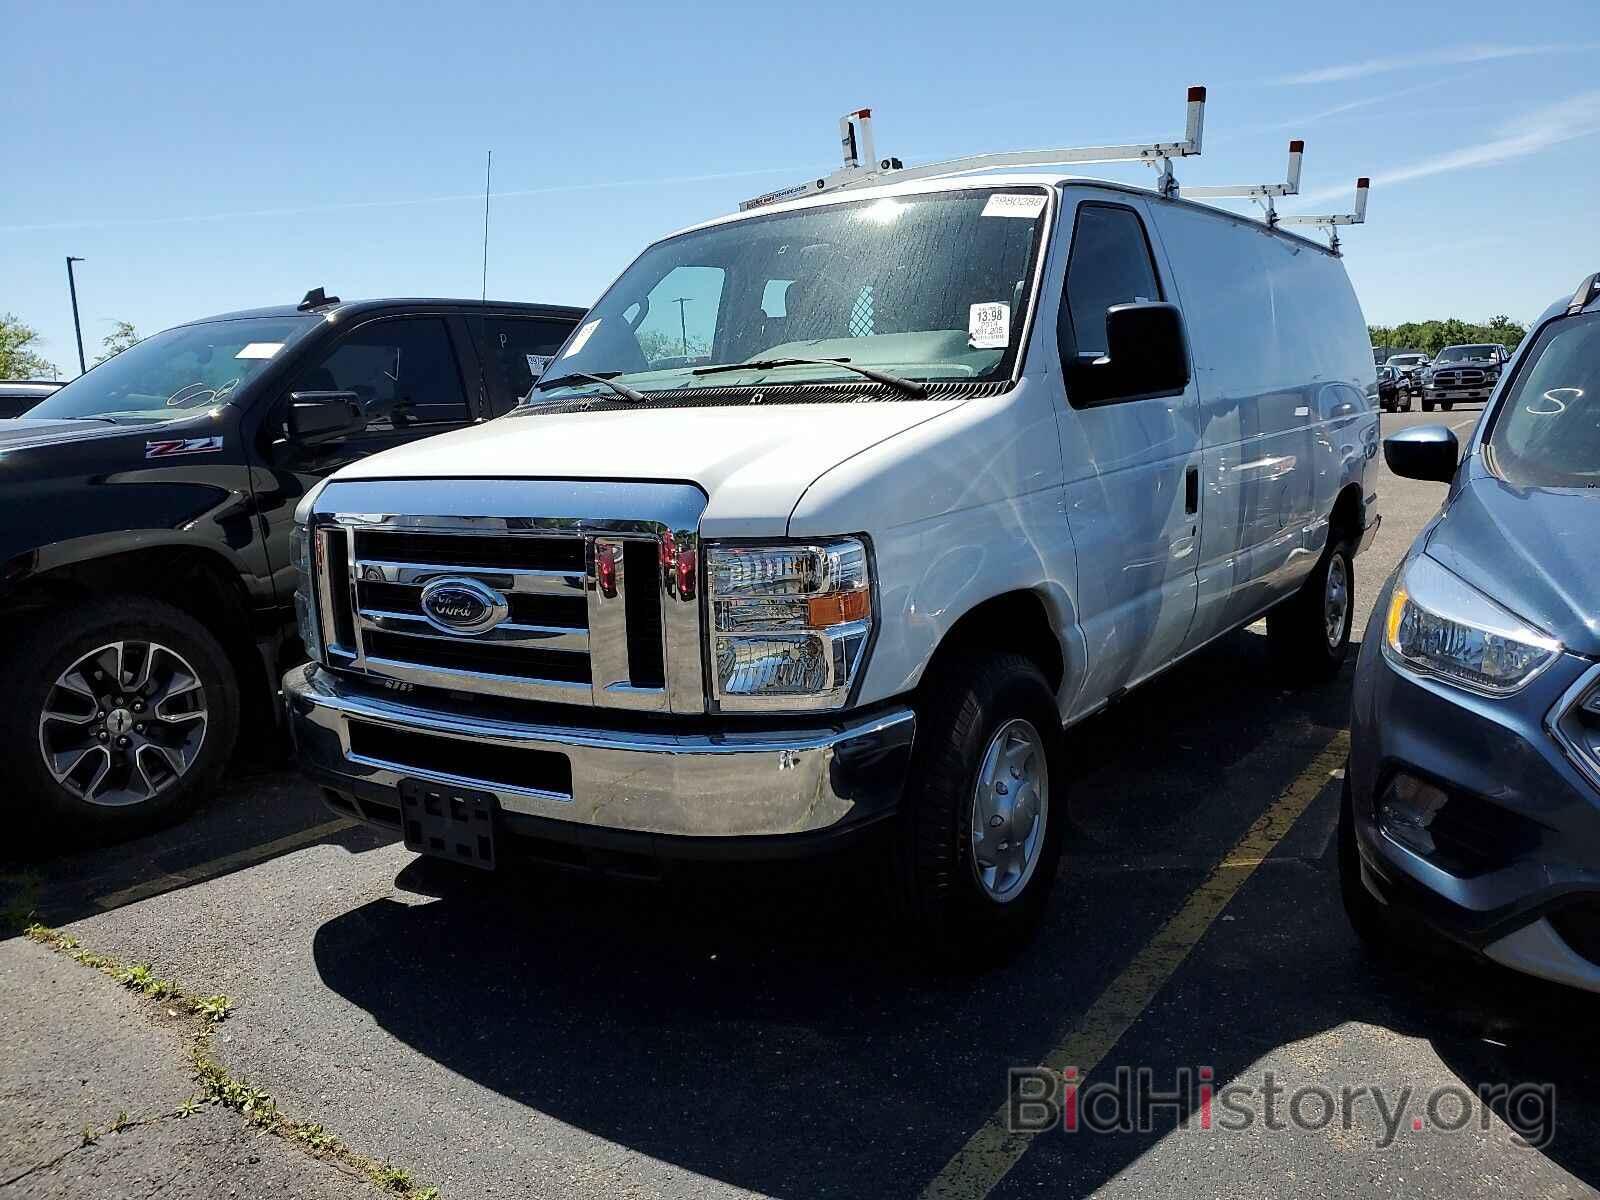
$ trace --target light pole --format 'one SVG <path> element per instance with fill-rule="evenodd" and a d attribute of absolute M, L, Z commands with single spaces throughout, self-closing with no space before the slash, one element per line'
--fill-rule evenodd
<path fill-rule="evenodd" d="M 73 268 L 73 263 L 86 261 L 82 258 L 68 255 L 66 260 L 78 353 L 80 364 L 80 374 L 86 372 L 86 363 L 83 346 L 79 313 Z"/>
<path fill-rule="evenodd" d="M 686 304 L 692 301 L 692 297 L 680 297 L 670 301 L 679 305 L 680 309 L 680 327 L 683 357 L 688 358 L 686 327 Z"/>

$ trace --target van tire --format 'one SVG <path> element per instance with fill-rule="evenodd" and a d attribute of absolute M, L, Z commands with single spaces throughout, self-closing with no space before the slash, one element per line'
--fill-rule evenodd
<path fill-rule="evenodd" d="M 1331 540 L 1316 568 L 1297 593 L 1267 613 L 1268 638 L 1281 669 L 1292 682 L 1303 684 L 1324 683 L 1336 675 L 1349 655 L 1355 581 L 1352 544 L 1346 539 Z"/>
<path fill-rule="evenodd" d="M 1067 813 L 1062 729 L 1054 694 L 1036 663 L 1016 653 L 971 651 L 942 662 L 922 687 L 912 761 L 900 813 L 893 830 L 893 907 L 917 951 L 939 967 L 978 970 L 1007 959 L 1037 927 L 1057 870 Z M 972 826 L 980 779 L 993 772 L 1002 778 L 987 795 L 1003 806 L 1015 804 L 1031 794 L 1044 800 L 1033 819 L 1045 822 L 1037 843 L 1026 843 L 1019 862 L 1011 861 L 986 885 L 972 847 Z M 1015 892 L 1004 896 L 1001 871 L 1016 868 Z M 994 794 L 1020 778 L 1010 800 L 998 800 Z M 1009 767 L 1002 765 L 1008 752 L 1019 759 Z"/>
<path fill-rule="evenodd" d="M 12 687 L 12 701 L 0 707 L 0 770 L 11 785 L 0 800 L 0 817 L 39 848 L 104 842 L 141 833 L 178 819 L 214 792 L 231 757 L 239 727 L 239 689 L 233 665 L 219 640 L 193 617 L 170 605 L 140 595 L 108 596 L 40 619 L 0 666 Z M 151 662 L 144 688 L 127 687 L 121 712 L 107 703 L 105 721 L 45 721 L 46 706 L 79 718 L 102 703 L 60 687 L 61 679 L 88 679 L 103 661 L 125 662 L 136 676 L 142 663 L 139 647 L 158 647 L 161 653 L 145 652 Z M 47 738 L 66 755 L 121 723 L 131 749 L 116 751 L 116 737 L 107 732 L 105 783 L 93 780 L 102 752 L 89 748 L 80 777 L 66 784 L 55 779 L 44 757 Z M 130 643 L 126 659 L 91 659 L 97 648 Z M 113 804 L 86 799 L 98 786 L 102 800 L 154 791 L 146 798 Z M 177 721 L 150 720 L 159 709 L 178 717 Z M 106 689 L 124 690 L 121 681 L 105 680 Z M 146 751 L 145 744 L 159 742 L 167 747 Z M 136 776 L 130 763 L 143 763 L 143 771 Z M 84 675 L 73 674 L 85 662 Z"/>

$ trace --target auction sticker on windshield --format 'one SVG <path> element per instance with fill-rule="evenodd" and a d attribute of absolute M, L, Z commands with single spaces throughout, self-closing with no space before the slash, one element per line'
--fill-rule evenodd
<path fill-rule="evenodd" d="M 282 349 L 284 342 L 251 342 L 241 348 L 234 357 L 238 359 L 269 359 Z"/>
<path fill-rule="evenodd" d="M 570 357 L 582 350 L 584 346 L 601 324 L 601 320 L 597 319 L 588 322 L 581 327 L 562 357 Z"/>
<path fill-rule="evenodd" d="M 1004 349 L 1009 343 L 1010 319 L 1010 306 L 1002 301 L 971 304 L 969 312 L 969 345 L 975 349 Z"/>
<path fill-rule="evenodd" d="M 1047 199 L 1043 195 L 1031 194 L 996 193 L 989 196 L 981 215 L 985 217 L 1013 217 L 1030 219 L 1038 216 L 1043 210 Z"/>

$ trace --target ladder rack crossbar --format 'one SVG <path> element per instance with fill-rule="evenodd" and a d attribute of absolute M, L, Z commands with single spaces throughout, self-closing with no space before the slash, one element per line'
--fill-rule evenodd
<path fill-rule="evenodd" d="M 1291 196 L 1298 194 L 1304 146 L 1304 141 L 1297 139 L 1289 143 L 1289 158 L 1285 183 L 1239 185 L 1211 185 L 1184 188 L 1184 195 L 1190 198 L 1236 198 L 1267 199 Z"/>

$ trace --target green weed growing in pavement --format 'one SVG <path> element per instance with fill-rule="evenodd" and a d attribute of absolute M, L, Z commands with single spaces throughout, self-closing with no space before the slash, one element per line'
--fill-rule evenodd
<path fill-rule="evenodd" d="M 212 1103 L 236 1112 L 263 1131 L 300 1144 L 320 1157 L 335 1161 L 356 1172 L 397 1200 L 440 1200 L 440 1189 L 416 1184 L 409 1171 L 356 1152 L 319 1124 L 285 1117 L 268 1091 L 236 1079 L 209 1052 L 215 1026 L 231 1014 L 234 1002 L 221 992 L 194 998 L 172 983 L 156 976 L 150 964 L 127 964 L 85 949 L 77 938 L 36 922 L 23 929 L 24 936 L 105 974 L 140 995 L 169 1003 L 168 1014 L 183 1012 L 197 1019 L 188 1054 L 199 1092 L 181 1102 L 174 1114 L 180 1118 L 195 1114 L 203 1104 Z M 82 1127 L 82 1145 L 93 1145 L 101 1135 L 90 1125 Z M 120 1112 L 115 1130 L 134 1124 Z"/>

